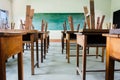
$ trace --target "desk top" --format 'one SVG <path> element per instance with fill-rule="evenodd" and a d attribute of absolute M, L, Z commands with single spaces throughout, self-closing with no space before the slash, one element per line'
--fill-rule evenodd
<path fill-rule="evenodd" d="M 97 33 L 98 34 L 105 33 L 109 33 L 109 29 L 83 29 L 79 30 L 79 33 L 86 34 L 93 34 Z"/>
<path fill-rule="evenodd" d="M 102 34 L 102 36 L 110 37 L 119 38 L 120 38 L 120 34 Z"/>
<path fill-rule="evenodd" d="M 26 32 L 22 30 L 0 30 L 0 36 L 11 36 L 22 35 L 26 34 Z"/>

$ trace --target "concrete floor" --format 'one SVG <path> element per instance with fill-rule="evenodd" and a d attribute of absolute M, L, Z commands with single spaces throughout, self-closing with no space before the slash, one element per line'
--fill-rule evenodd
<path fill-rule="evenodd" d="M 24 52 L 24 80 L 81 80 L 81 79 L 80 75 L 76 75 L 76 59 L 75 57 L 71 57 L 70 59 L 70 63 L 67 63 L 67 61 L 65 57 L 65 50 L 63 55 L 61 52 L 61 43 L 59 42 L 56 43 L 50 43 L 49 51 L 48 52 L 45 61 L 44 59 L 44 63 L 40 63 L 40 68 L 35 68 L 35 75 L 31 75 L 31 67 L 30 60 L 31 62 L 30 55 L 30 50 Z M 7 80 L 18 80 L 17 77 L 17 58 L 14 59 L 10 58 L 6 64 L 7 68 L 6 70 L 7 76 Z M 87 60 L 87 69 L 103 69 L 101 70 L 105 69 L 105 62 L 103 63 L 101 62 L 101 58 L 96 59 L 95 57 L 88 57 Z M 86 80 L 105 80 L 105 72 L 87 72 L 87 75 Z M 115 72 L 115 80 L 120 80 L 120 72 L 118 71 L 119 72 Z M 95 53 L 95 49 L 94 48 L 90 48 L 90 53 Z M 71 50 L 72 55 L 74 53 L 75 55 L 76 51 L 77 50 Z M 116 63 L 116 68 L 119 68 L 120 64 L 118 63 Z M 80 59 L 80 64 L 81 62 L 81 57 Z M 98 52 L 101 52 L 101 48 L 100 51 Z M 75 48 L 75 47 L 76 46 L 72 47 Z M 17 57 L 16 55 L 15 57 Z"/>

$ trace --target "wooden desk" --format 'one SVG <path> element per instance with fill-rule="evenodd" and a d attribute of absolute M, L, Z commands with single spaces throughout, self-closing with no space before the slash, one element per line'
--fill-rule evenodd
<path fill-rule="evenodd" d="M 119 45 L 120 41 L 120 33 L 118 34 L 104 34 L 102 35 L 107 37 L 106 51 L 106 79 L 104 80 L 114 80 L 114 72 L 115 68 L 114 70 L 115 62 L 116 61 L 120 61 L 120 49 L 119 51 L 120 47 L 120 43 Z"/>
<path fill-rule="evenodd" d="M 6 67 L 5 63 L 7 63 L 5 61 L 10 57 L 16 54 L 18 54 L 18 80 L 23 80 L 23 57 L 22 50 L 23 52 L 22 45 L 22 35 L 26 33 L 25 32 L 17 31 L 11 30 L 13 31 L 7 30 L 0 30 L 0 80 L 6 80 Z"/>
<path fill-rule="evenodd" d="M 82 30 L 78 32 L 81 32 L 76 34 L 77 36 L 77 74 L 80 74 L 82 76 L 82 80 L 86 80 L 86 55 L 87 57 L 86 52 L 86 47 L 105 47 L 106 45 L 106 38 L 102 36 L 103 33 L 107 33 L 110 31 L 108 30 Z M 82 74 L 80 69 L 79 66 L 79 46 L 82 46 L 83 47 L 82 51 L 83 53 L 82 54 L 82 58 L 83 56 L 82 61 L 84 63 L 80 63 L 82 64 Z M 104 52 L 101 53 L 104 54 Z"/>
<path fill-rule="evenodd" d="M 41 42 L 41 63 L 43 63 L 43 59 L 45 59 L 46 58 L 46 53 L 48 52 L 48 48 L 49 48 L 49 31 L 46 32 L 40 31 L 38 32 L 38 39 L 40 39 Z M 43 45 L 45 45 L 43 46 Z M 44 48 L 43 47 L 44 47 Z"/>
<path fill-rule="evenodd" d="M 38 47 L 38 31 L 36 30 L 21 30 L 24 31 L 28 34 L 24 35 L 23 36 L 23 43 L 30 43 L 31 45 L 31 74 L 34 75 L 35 73 L 34 67 L 37 67 L 35 66 L 39 67 L 39 60 Z M 34 62 L 34 42 L 36 42 L 36 65 Z"/>
<path fill-rule="evenodd" d="M 74 42 L 75 44 L 76 42 L 76 37 L 75 33 L 79 32 L 77 31 L 67 31 L 65 32 L 66 36 L 66 54 L 67 62 L 70 63 L 70 56 L 76 56 L 74 55 L 70 55 L 70 43 Z"/>

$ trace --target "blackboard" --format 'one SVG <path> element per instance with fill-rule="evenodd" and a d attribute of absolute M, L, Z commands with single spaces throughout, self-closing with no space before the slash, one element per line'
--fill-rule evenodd
<path fill-rule="evenodd" d="M 80 24 L 80 28 L 83 28 L 85 18 L 84 17 L 84 13 L 35 13 L 33 17 L 33 24 L 35 29 L 40 30 L 41 30 L 41 25 L 42 19 L 46 21 L 47 23 L 48 21 L 48 30 L 63 30 L 63 23 L 66 21 L 67 30 L 71 30 L 70 29 L 68 21 L 68 16 L 72 16 L 73 17 L 74 29 L 75 31 L 78 24 Z"/>

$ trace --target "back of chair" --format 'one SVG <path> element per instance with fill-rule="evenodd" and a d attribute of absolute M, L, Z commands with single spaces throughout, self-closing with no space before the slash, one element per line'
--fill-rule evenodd
<path fill-rule="evenodd" d="M 33 29 L 32 19 L 33 19 L 34 14 L 34 10 L 33 8 L 32 10 L 30 5 L 27 5 L 26 8 L 26 15 L 25 26 L 25 30 L 29 30 Z"/>
<path fill-rule="evenodd" d="M 63 24 L 64 33 L 66 30 L 67 32 L 66 20 Z"/>
<path fill-rule="evenodd" d="M 22 20 L 21 18 L 20 20 L 20 29 L 24 29 L 23 30 L 25 29 L 25 25 Z"/>
<path fill-rule="evenodd" d="M 68 20 L 70 26 L 70 30 L 73 31 L 74 31 L 73 20 L 72 16 L 70 16 L 69 15 Z"/>
<path fill-rule="evenodd" d="M 42 19 L 41 27 L 41 31 L 44 32 L 45 26 L 44 20 Z"/>
<path fill-rule="evenodd" d="M 48 28 L 48 24 L 49 23 L 45 22 L 45 32 L 47 32 Z"/>
<path fill-rule="evenodd" d="M 13 22 L 11 22 L 11 29 L 14 29 L 15 27 L 15 23 Z"/>
<path fill-rule="evenodd" d="M 80 24 L 78 24 L 77 29 L 78 32 L 80 28 Z"/>

